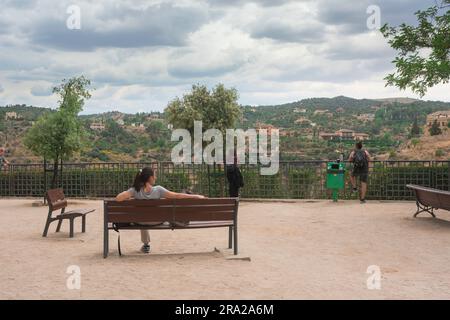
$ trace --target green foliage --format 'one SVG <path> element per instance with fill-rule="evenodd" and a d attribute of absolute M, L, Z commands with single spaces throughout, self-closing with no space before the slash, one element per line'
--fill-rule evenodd
<path fill-rule="evenodd" d="M 250 198 L 287 198 L 287 190 L 284 190 L 282 186 L 282 176 L 280 172 L 274 175 L 260 175 L 260 168 L 256 167 L 247 167 L 241 168 L 242 175 L 244 180 L 244 186 L 241 192 L 243 197 Z"/>
<path fill-rule="evenodd" d="M 444 0 L 442 3 L 444 7 L 433 6 L 424 11 L 419 11 L 415 13 L 418 20 L 418 26 L 413 26 L 402 24 L 397 28 L 391 27 L 386 24 L 381 28 L 381 32 L 393 49 L 398 50 L 398 55 L 393 62 L 397 67 L 396 73 L 389 74 L 385 79 L 388 85 L 396 86 L 402 89 L 410 88 L 414 92 L 418 93 L 420 96 L 424 96 L 428 88 L 440 83 L 448 83 L 450 76 L 450 11 L 445 10 L 445 5 L 450 5 L 450 0 Z M 440 15 L 440 9 L 444 9 L 443 15 Z M 424 50 L 429 50 L 429 53 L 424 53 Z"/>
<path fill-rule="evenodd" d="M 448 166 L 423 166 L 422 163 L 411 163 L 405 166 L 398 166 L 393 161 L 392 167 L 380 165 L 376 165 L 372 172 L 370 173 L 368 191 L 368 198 L 375 199 L 384 199 L 388 200 L 413 198 L 412 193 L 406 186 L 408 184 L 417 184 L 417 185 L 433 187 L 445 190 L 449 188 L 449 170 Z"/>
<path fill-rule="evenodd" d="M 109 156 L 102 151 L 97 148 L 94 148 L 86 154 L 89 157 L 93 159 L 97 159 L 101 161 L 106 162 L 110 160 Z"/>
<path fill-rule="evenodd" d="M 203 129 L 206 130 L 211 128 L 215 128 L 224 132 L 226 129 L 233 128 L 241 113 L 238 103 L 238 94 L 235 88 L 227 89 L 222 84 L 218 84 L 212 91 L 208 90 L 206 86 L 200 85 L 194 85 L 191 92 L 185 95 L 180 99 L 178 97 L 171 102 L 165 110 L 168 122 L 173 125 L 175 129 L 179 128 L 188 130 L 193 134 L 194 125 L 194 121 L 203 121 Z"/>
<path fill-rule="evenodd" d="M 411 136 L 416 136 L 420 134 L 420 129 L 417 122 L 417 117 L 415 117 L 413 124 L 411 128 Z"/>
<path fill-rule="evenodd" d="M 437 149 L 435 152 L 435 156 L 438 157 L 443 157 L 445 155 L 445 151 L 441 149 Z"/>
<path fill-rule="evenodd" d="M 435 120 L 429 130 L 429 132 L 431 136 L 439 135 L 443 132 L 442 131 L 438 124 L 437 120 Z"/>
<path fill-rule="evenodd" d="M 317 177 L 313 169 L 311 168 L 304 168 L 300 169 L 295 169 L 289 172 L 288 176 L 289 182 L 289 198 L 308 199 L 314 197 L 311 193 L 314 189 L 314 183 Z"/>
<path fill-rule="evenodd" d="M 171 191 L 177 192 L 181 192 L 188 189 L 192 188 L 191 182 L 189 178 L 189 175 L 181 170 L 174 170 L 174 172 L 165 172 L 159 176 L 157 184 L 158 184 Z"/>
<path fill-rule="evenodd" d="M 420 142 L 420 140 L 416 138 L 412 138 L 414 139 L 411 139 L 411 143 L 413 147 L 416 147 Z"/>
<path fill-rule="evenodd" d="M 73 156 L 76 152 L 80 151 L 83 145 L 83 141 L 86 136 L 84 129 L 78 118 L 78 113 L 82 111 L 84 100 L 91 97 L 87 87 L 91 82 L 83 77 L 66 80 L 58 87 L 54 87 L 54 92 L 60 96 L 59 101 L 60 105 L 57 111 L 52 113 L 47 113 L 40 117 L 30 130 L 29 129 L 24 139 L 24 143 L 34 154 L 56 162 L 59 160 L 66 160 Z"/>

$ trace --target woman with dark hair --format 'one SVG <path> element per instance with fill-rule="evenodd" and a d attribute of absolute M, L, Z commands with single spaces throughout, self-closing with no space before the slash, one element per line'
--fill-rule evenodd
<path fill-rule="evenodd" d="M 185 199 L 187 198 L 202 199 L 206 197 L 199 195 L 176 193 L 168 190 L 161 186 L 155 186 L 156 176 L 152 168 L 143 168 L 137 173 L 132 187 L 126 191 L 125 191 L 116 196 L 116 201 L 124 201 L 132 199 L 159 199 L 163 198 L 170 199 Z M 141 238 L 143 245 L 141 251 L 145 253 L 150 253 L 150 236 L 148 230 L 141 230 Z"/>

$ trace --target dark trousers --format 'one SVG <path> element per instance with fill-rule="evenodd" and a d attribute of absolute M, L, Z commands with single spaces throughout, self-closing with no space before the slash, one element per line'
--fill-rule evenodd
<path fill-rule="evenodd" d="M 239 187 L 232 185 L 230 185 L 229 188 L 229 197 L 238 197 L 239 195 Z"/>

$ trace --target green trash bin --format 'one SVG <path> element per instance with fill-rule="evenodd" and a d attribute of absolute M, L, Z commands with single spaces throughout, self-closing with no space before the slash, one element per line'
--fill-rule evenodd
<path fill-rule="evenodd" d="M 339 190 L 344 189 L 345 185 L 345 163 L 339 161 L 327 162 L 327 175 L 326 184 L 327 188 L 332 190 L 332 198 L 334 202 L 338 202 L 338 196 Z"/>

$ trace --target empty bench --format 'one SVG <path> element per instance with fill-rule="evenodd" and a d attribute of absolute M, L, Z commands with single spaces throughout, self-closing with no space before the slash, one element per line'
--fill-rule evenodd
<path fill-rule="evenodd" d="M 49 210 L 43 234 L 46 238 L 50 224 L 55 221 L 59 221 L 55 232 L 59 232 L 62 224 L 63 220 L 69 220 L 70 232 L 69 236 L 72 238 L 74 235 L 74 222 L 75 218 L 82 217 L 82 232 L 84 233 L 86 230 L 86 215 L 96 210 L 94 209 L 79 209 L 68 211 L 66 211 L 67 203 L 64 193 L 62 189 L 53 189 L 46 192 L 46 197 L 48 204 Z M 53 211 L 61 210 L 59 214 L 53 217 Z"/>
<path fill-rule="evenodd" d="M 408 184 L 407 187 L 411 189 L 415 192 L 417 209 L 416 214 L 415 212 L 414 217 L 423 212 L 427 212 L 434 217 L 436 217 L 433 210 L 442 209 L 450 211 L 450 192 L 441 190 L 412 184 Z"/>
<path fill-rule="evenodd" d="M 105 259 L 109 253 L 109 231 L 112 230 L 119 232 L 118 243 L 119 255 L 121 255 L 120 242 L 120 230 L 164 230 L 187 229 L 212 228 L 228 228 L 228 246 L 230 249 L 234 247 L 234 254 L 238 255 L 238 234 L 237 219 L 239 200 L 238 198 L 208 198 L 204 199 L 170 199 L 148 200 L 131 200 L 119 202 L 114 200 L 104 200 L 104 250 L 103 255 Z M 143 223 L 150 223 L 154 224 L 159 223 L 158 225 L 146 225 Z"/>

